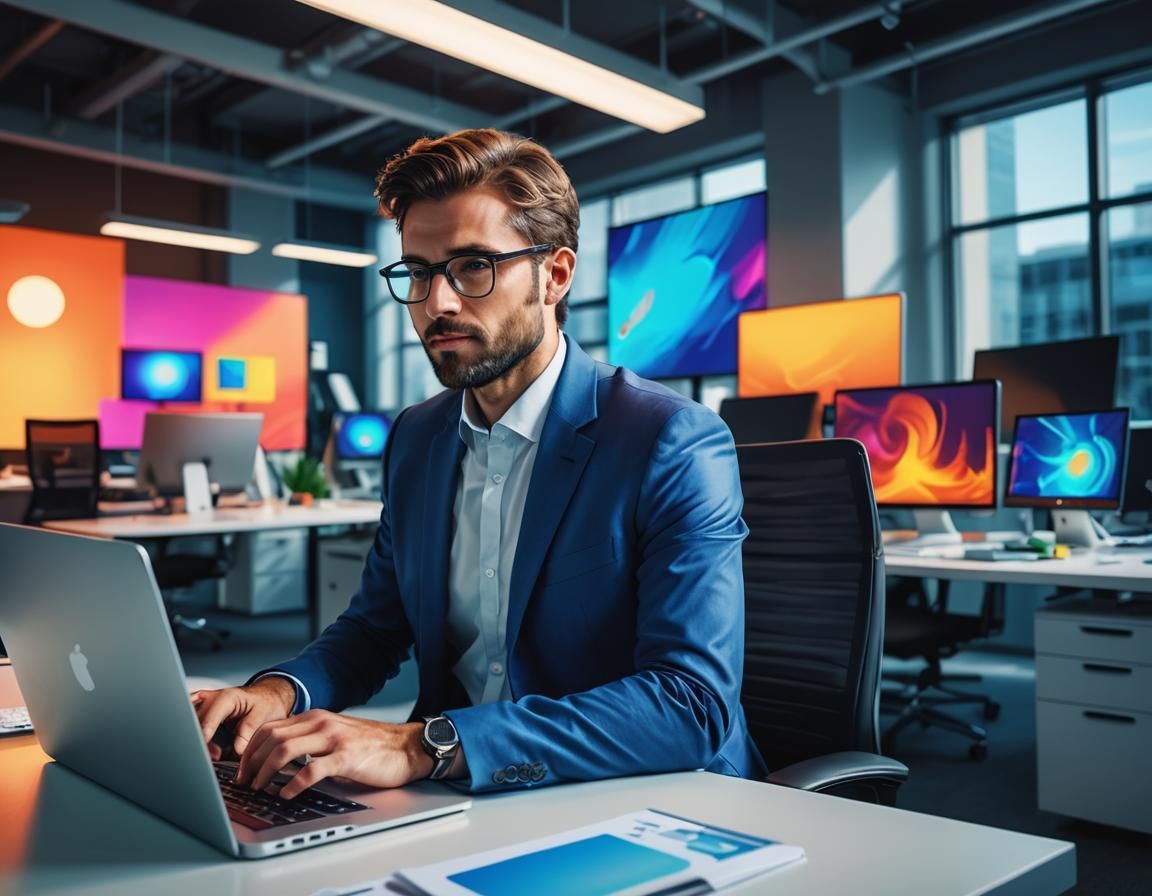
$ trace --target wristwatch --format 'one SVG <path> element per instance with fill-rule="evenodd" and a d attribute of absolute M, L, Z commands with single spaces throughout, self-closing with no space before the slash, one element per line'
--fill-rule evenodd
<path fill-rule="evenodd" d="M 429 778 L 433 780 L 440 780 L 445 776 L 452 765 L 460 748 L 460 741 L 455 725 L 449 718 L 442 716 L 424 717 L 424 730 L 422 736 L 422 747 L 434 761 L 434 766 Z"/>

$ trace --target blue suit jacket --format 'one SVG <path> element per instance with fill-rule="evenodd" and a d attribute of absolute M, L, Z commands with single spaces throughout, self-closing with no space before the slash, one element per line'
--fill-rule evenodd
<path fill-rule="evenodd" d="M 530 484 L 510 584 L 506 639 L 512 701 L 471 707 L 451 672 L 455 660 L 446 636 L 453 509 L 464 446 L 458 434 L 461 392 L 447 391 L 404 412 L 393 425 L 384 460 L 383 514 L 358 590 L 348 610 L 297 658 L 278 667 L 304 682 L 316 707 L 338 710 L 370 699 L 414 647 L 419 673 L 419 697 L 412 717 L 444 713 L 452 718 L 461 736 L 475 791 L 697 768 L 744 776 L 763 771 L 738 702 L 743 662 L 742 500 L 732 436 L 718 417 L 698 404 L 620 368 L 597 364 L 572 341 L 545 423 Z"/>

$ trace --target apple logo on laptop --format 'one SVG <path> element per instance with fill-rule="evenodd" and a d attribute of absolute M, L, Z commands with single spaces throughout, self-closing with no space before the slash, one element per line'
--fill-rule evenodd
<path fill-rule="evenodd" d="M 96 688 L 88 667 L 88 658 L 81 651 L 80 647 L 77 643 L 69 656 L 70 663 L 75 677 L 82 688 L 86 691 L 92 691 Z"/>

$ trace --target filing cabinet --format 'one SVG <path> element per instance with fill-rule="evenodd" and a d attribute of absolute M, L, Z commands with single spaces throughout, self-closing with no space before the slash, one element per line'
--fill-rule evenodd
<path fill-rule="evenodd" d="M 352 597 L 358 589 L 367 554 L 372 544 L 372 537 L 349 537 L 322 540 L 319 548 L 317 585 L 319 592 L 317 601 L 318 629 L 321 630 L 332 622 L 347 608 Z"/>
<path fill-rule="evenodd" d="M 1070 600 L 1037 610 L 1035 621 L 1038 796 L 1040 809 L 1152 834 L 1152 776 L 1149 772 L 1149 758 L 1152 754 L 1152 601 L 1099 600 Z"/>
<path fill-rule="evenodd" d="M 254 615 L 305 609 L 307 601 L 308 534 L 307 529 L 283 529 L 245 533 L 237 536 L 233 549 L 233 559 L 220 599 L 220 607 Z"/>

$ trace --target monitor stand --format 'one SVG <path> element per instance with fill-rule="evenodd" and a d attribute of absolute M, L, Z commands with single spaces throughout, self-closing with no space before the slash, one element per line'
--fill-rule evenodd
<path fill-rule="evenodd" d="M 895 543 L 902 546 L 917 547 L 922 546 L 926 547 L 956 545 L 961 544 L 962 537 L 947 510 L 915 509 L 913 513 L 917 535 L 910 539 L 902 539 Z"/>
<path fill-rule="evenodd" d="M 1051 511 L 1056 542 L 1060 544 L 1066 544 L 1071 546 L 1093 548 L 1112 543 L 1111 537 L 1101 524 L 1095 520 L 1087 510 L 1071 510 L 1056 508 Z"/>

